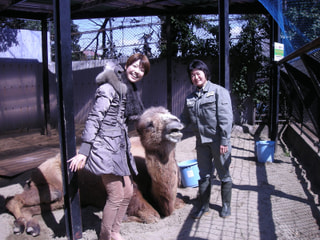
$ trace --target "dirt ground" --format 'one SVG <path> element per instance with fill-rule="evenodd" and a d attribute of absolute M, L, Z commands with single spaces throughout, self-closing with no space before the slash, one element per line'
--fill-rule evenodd
<path fill-rule="evenodd" d="M 183 208 L 175 210 L 171 216 L 162 219 L 154 224 L 145 224 L 132 222 L 123 224 L 121 230 L 122 237 L 126 240 L 212 240 L 220 239 L 227 240 L 241 239 L 252 240 L 260 239 L 299 240 L 320 239 L 318 193 L 313 193 L 310 189 L 311 184 L 308 180 L 304 169 L 283 145 L 283 141 L 279 141 L 277 149 L 273 163 L 258 163 L 255 154 L 255 138 L 257 133 L 260 140 L 267 140 L 268 133 L 266 128 L 245 127 L 235 126 L 231 138 L 233 149 L 230 171 L 233 180 L 232 214 L 227 220 L 218 216 L 221 209 L 220 181 L 214 180 L 212 186 L 209 214 L 196 221 L 189 216 L 195 207 L 198 188 L 179 188 L 177 193 L 187 201 Z M 37 217 L 41 227 L 41 234 L 37 237 L 33 237 L 24 233 L 19 236 L 14 235 L 12 230 L 14 218 L 4 207 L 6 197 L 11 196 L 22 191 L 24 183 L 30 177 L 30 171 L 26 171 L 14 177 L 0 178 L 0 240 L 28 240 L 67 239 L 65 232 L 64 210 L 54 211 L 53 215 L 45 214 Z M 25 135 L 19 133 L 12 140 L 0 137 L 0 159 L 7 154 L 17 152 L 27 152 L 30 148 L 53 147 L 53 138 L 49 141 L 42 140 L 43 136 L 39 134 Z M 102 212 L 92 207 L 82 209 L 83 240 L 89 240 L 98 239 Z M 178 162 L 195 159 L 195 138 L 185 135 L 183 140 L 176 145 L 176 158 Z M 13 148 L 10 142 L 22 147 L 18 150 Z M 283 136 L 281 131 L 279 139 Z M 57 137 L 56 133 L 53 137 Z"/>
<path fill-rule="evenodd" d="M 65 235 L 65 231 L 64 210 L 53 211 L 54 218 L 48 214 L 37 216 L 41 229 L 41 234 L 37 237 L 33 237 L 25 233 L 21 235 L 13 235 L 13 225 L 14 217 L 5 210 L 5 198 L 21 192 L 25 182 L 30 176 L 31 171 L 27 171 L 12 178 L 0 178 L 0 239 L 12 240 L 47 239 L 68 239 Z M 122 236 L 127 240 L 133 240 L 151 239 L 155 240 L 160 239 L 174 239 L 179 233 L 179 226 L 186 222 L 194 204 L 197 194 L 197 188 L 178 188 L 178 194 L 185 197 L 187 200 L 186 206 L 181 209 L 176 210 L 171 216 L 161 219 L 158 223 L 152 224 L 145 224 L 132 222 L 128 222 L 123 223 L 121 231 Z M 100 223 L 102 212 L 92 207 L 88 207 L 83 209 L 82 208 L 83 239 L 93 240 L 94 239 L 98 239 L 98 235 L 100 227 Z M 177 144 L 176 153 L 176 158 L 178 162 L 195 159 L 196 155 L 195 150 L 195 137 L 188 137 Z"/>

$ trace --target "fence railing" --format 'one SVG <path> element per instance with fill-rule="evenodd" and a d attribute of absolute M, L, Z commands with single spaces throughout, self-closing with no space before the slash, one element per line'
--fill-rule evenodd
<path fill-rule="evenodd" d="M 291 121 L 294 121 L 296 126 L 309 138 L 318 149 L 318 153 L 320 150 L 320 145 L 319 141 L 320 135 L 320 38 L 318 38 L 279 61 L 279 65 L 281 66 L 281 84 L 287 95 L 290 100 L 291 106 Z"/>

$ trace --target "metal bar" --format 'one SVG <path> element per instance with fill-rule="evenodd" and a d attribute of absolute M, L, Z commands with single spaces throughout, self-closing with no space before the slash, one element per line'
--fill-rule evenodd
<path fill-rule="evenodd" d="M 299 98 L 302 103 L 304 103 L 305 100 L 301 90 L 295 78 L 294 79 L 293 71 L 295 71 L 295 68 L 290 65 L 287 63 L 285 63 L 284 66 L 288 74 L 289 80 L 290 80 L 293 87 L 296 93 L 298 98 Z"/>
<path fill-rule="evenodd" d="M 279 61 L 278 64 L 280 65 L 293 59 L 298 57 L 303 54 L 308 52 L 318 47 L 320 47 L 320 37 L 300 48 L 294 52 L 288 55 Z"/>
<path fill-rule="evenodd" d="M 230 91 L 231 90 L 230 81 L 230 76 L 229 55 L 229 1 L 227 0 L 219 0 L 218 8 L 219 16 L 219 84 L 224 87 Z"/>
<path fill-rule="evenodd" d="M 167 107 L 170 112 L 172 112 L 172 107 L 173 109 L 172 102 L 172 51 L 171 32 L 171 17 L 172 16 L 168 15 L 166 17 L 166 29 L 167 47 L 167 60 L 166 58 L 167 63 L 166 68 L 167 66 Z"/>
<path fill-rule="evenodd" d="M 307 69 L 314 88 L 317 94 L 318 98 L 320 97 L 320 63 L 317 61 L 312 57 L 306 54 L 302 54 L 301 57 L 306 69 Z"/>
<path fill-rule="evenodd" d="M 293 85 L 287 73 L 281 70 L 280 73 L 281 80 L 282 86 L 284 89 L 289 99 L 290 99 L 289 104 L 291 105 L 290 112 L 289 111 L 290 116 L 293 116 L 293 112 L 296 111 L 301 123 L 303 120 L 303 99 L 301 99 L 298 95 L 298 99 L 297 96 L 297 95 Z"/>
<path fill-rule="evenodd" d="M 71 33 L 70 0 L 54 0 L 55 39 L 56 55 L 56 70 L 57 96 L 59 115 L 58 122 L 59 128 L 61 159 L 61 165 L 63 176 L 65 214 L 66 234 L 69 239 L 78 239 L 82 238 L 82 230 L 81 213 L 80 200 L 78 188 L 77 174 L 68 171 L 67 160 L 76 154 L 76 149 L 75 133 L 74 124 L 73 95 L 72 67 L 71 50 Z"/>
<path fill-rule="evenodd" d="M 306 125 L 302 122 L 301 123 L 300 122 L 301 126 L 296 122 L 294 121 L 290 122 L 297 127 L 301 132 L 302 133 L 307 137 L 309 141 L 313 143 L 313 146 L 317 148 L 317 152 L 320 153 L 320 139 L 318 134 L 313 131 L 310 127 Z M 309 131 L 306 131 L 302 128 L 305 128 Z M 317 137 L 318 141 L 315 140 Z M 313 134 L 312 135 L 312 136 L 309 135 Z"/>
<path fill-rule="evenodd" d="M 279 109 L 279 99 L 280 83 L 279 78 L 280 80 L 280 73 L 279 66 L 275 64 L 273 64 L 273 68 L 274 68 L 273 72 L 272 83 L 271 90 L 272 88 L 271 109 L 271 125 L 270 136 L 271 140 L 276 141 L 277 141 L 278 129 L 278 125 L 279 117 L 278 119 Z"/>
<path fill-rule="evenodd" d="M 320 133 L 319 125 L 318 121 L 317 114 L 314 114 L 311 108 L 311 106 L 316 96 L 315 90 L 313 88 L 307 87 L 308 81 L 310 82 L 310 79 L 304 74 L 286 62 L 284 65 L 288 73 L 289 78 L 291 81 L 298 96 L 301 100 L 303 103 L 304 108 L 306 109 L 311 121 L 315 128 L 318 134 Z M 302 91 L 301 86 L 302 85 L 309 91 Z M 300 85 L 299 84 L 300 80 Z"/>
<path fill-rule="evenodd" d="M 50 105 L 49 90 L 49 86 L 48 65 L 48 44 L 47 32 L 48 28 L 47 27 L 47 22 L 44 18 L 41 21 L 42 42 L 42 68 L 43 74 L 42 72 L 43 80 L 43 92 L 44 112 L 44 118 L 45 120 L 44 125 L 45 134 L 49 136 L 51 135 L 51 131 L 49 123 L 50 123 Z"/>
<path fill-rule="evenodd" d="M 294 80 L 295 84 L 296 85 L 299 92 L 303 98 L 303 102 L 306 107 L 306 108 L 310 108 L 312 104 L 317 98 L 317 96 L 310 78 L 304 73 L 293 66 L 291 64 L 285 63 L 284 65 L 288 73 L 289 77 L 290 77 Z"/>
<path fill-rule="evenodd" d="M 280 42 L 280 29 L 278 25 L 274 19 L 272 17 L 271 22 L 271 31 L 270 52 L 270 56 L 272 68 L 272 72 L 270 82 L 270 130 L 269 135 L 270 133 L 270 139 L 276 142 L 277 141 L 278 129 L 278 122 L 279 104 L 279 100 L 280 78 L 280 71 L 279 67 L 274 61 L 274 52 L 273 54 L 274 46 L 274 42 Z"/>

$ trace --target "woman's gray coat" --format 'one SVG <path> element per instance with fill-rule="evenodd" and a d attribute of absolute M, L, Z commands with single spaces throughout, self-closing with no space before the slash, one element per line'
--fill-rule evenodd
<path fill-rule="evenodd" d="M 112 174 L 120 176 L 127 176 L 131 175 L 130 168 L 137 175 L 137 170 L 134 158 L 130 152 L 131 147 L 124 115 L 127 99 L 126 95 L 127 91 L 127 86 L 123 81 L 124 76 L 122 67 L 118 65 L 115 66 L 111 64 L 111 66 L 106 66 L 103 72 L 97 76 L 96 81 L 99 85 L 96 91 L 94 105 L 88 116 L 82 136 L 82 142 L 79 153 L 88 156 L 85 168 L 97 175 L 106 174 Z"/>

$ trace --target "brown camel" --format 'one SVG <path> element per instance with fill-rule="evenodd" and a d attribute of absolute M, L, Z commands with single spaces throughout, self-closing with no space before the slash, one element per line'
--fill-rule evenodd
<path fill-rule="evenodd" d="M 134 194 L 128 208 L 126 221 L 135 221 L 147 223 L 157 222 L 161 216 L 169 216 L 177 208 L 183 206 L 183 201 L 177 198 L 177 188 L 180 182 L 179 171 L 175 158 L 175 147 L 177 142 L 181 140 L 182 134 L 180 131 L 183 127 L 179 120 L 166 109 L 162 107 L 151 107 L 142 114 L 136 125 L 136 129 L 139 136 L 130 138 L 132 146 L 131 151 L 136 160 L 137 166 L 139 173 L 134 179 Z M 7 199 L 6 207 L 13 214 L 16 219 L 14 223 L 14 233 L 18 234 L 23 233 L 26 228 L 26 233 L 36 236 L 40 234 L 40 227 L 37 221 L 33 216 L 41 213 L 45 211 L 50 211 L 63 208 L 63 191 L 61 165 L 60 154 L 49 159 L 43 163 L 32 172 L 31 178 L 27 183 L 23 192 Z M 85 170 L 81 170 L 78 175 L 81 205 L 84 206 L 90 205 L 103 209 L 107 195 L 101 181 L 100 177 L 96 176 Z"/>

